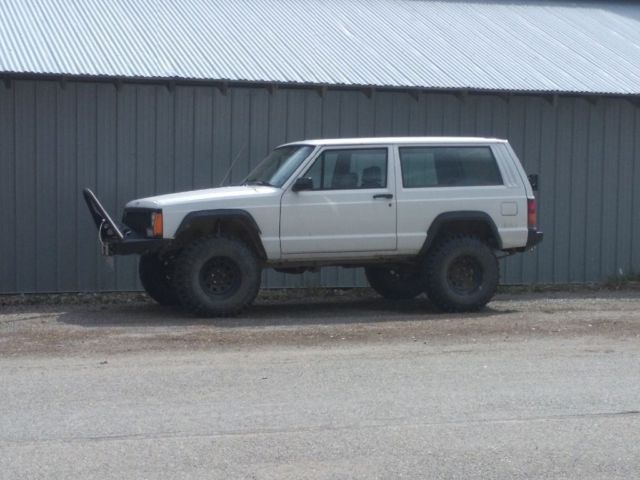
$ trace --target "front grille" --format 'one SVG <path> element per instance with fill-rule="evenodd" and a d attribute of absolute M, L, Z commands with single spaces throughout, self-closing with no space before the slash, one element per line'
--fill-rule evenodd
<path fill-rule="evenodd" d="M 135 232 L 142 236 L 147 236 L 147 229 L 151 228 L 151 213 L 155 210 L 147 209 L 125 209 L 123 216 L 123 223 Z"/>

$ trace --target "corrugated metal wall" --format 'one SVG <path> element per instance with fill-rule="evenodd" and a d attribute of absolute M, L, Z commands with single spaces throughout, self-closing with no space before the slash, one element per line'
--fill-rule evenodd
<path fill-rule="evenodd" d="M 117 258 L 113 270 L 99 257 L 95 231 L 80 195 L 81 187 L 92 187 L 110 211 L 118 213 L 128 199 L 155 194 L 218 185 L 234 157 L 239 156 L 229 181 L 239 181 L 272 147 L 287 141 L 316 137 L 411 135 L 476 135 L 509 138 L 528 171 L 541 175 L 540 222 L 547 236 L 538 251 L 510 258 L 502 263 L 504 283 L 553 283 L 601 281 L 617 273 L 640 272 L 640 194 L 634 191 L 640 183 L 640 108 L 623 99 L 602 99 L 594 104 L 579 98 L 559 98 L 555 104 L 541 97 L 457 96 L 424 92 L 416 99 L 406 93 L 378 92 L 370 98 L 357 91 L 327 91 L 323 97 L 315 90 L 230 89 L 225 96 L 215 87 L 128 84 L 88 83 L 19 80 L 0 85 L 0 226 L 0 293 L 29 292 L 128 290 L 138 288 L 134 258 Z M 365 284 L 360 270 L 324 269 L 320 275 L 288 276 L 265 272 L 265 287 L 310 285 L 352 286 Z"/>

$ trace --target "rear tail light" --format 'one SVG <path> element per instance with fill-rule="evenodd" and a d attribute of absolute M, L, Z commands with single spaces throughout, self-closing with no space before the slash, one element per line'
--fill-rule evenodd
<path fill-rule="evenodd" d="M 528 214 L 527 218 L 528 228 L 531 229 L 537 229 L 537 208 L 535 199 L 527 199 L 527 210 Z"/>

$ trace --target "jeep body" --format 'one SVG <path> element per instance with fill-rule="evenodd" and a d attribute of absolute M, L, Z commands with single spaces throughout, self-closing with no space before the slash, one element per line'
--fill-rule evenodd
<path fill-rule="evenodd" d="M 427 272 L 430 258 L 445 243 L 458 238 L 458 249 L 465 251 L 462 239 L 472 240 L 494 254 L 523 252 L 543 240 L 537 228 L 535 199 L 530 183 L 514 151 L 505 139 L 411 137 L 403 138 L 367 138 L 308 140 L 279 146 L 238 185 L 169 194 L 133 200 L 126 205 L 121 223 L 111 219 L 90 191 L 84 193 L 98 229 L 105 255 L 141 253 L 141 277 L 145 286 L 158 274 L 166 281 L 161 293 L 177 292 L 171 303 L 180 303 L 203 315 L 225 315 L 239 311 L 249 297 L 229 308 L 212 308 L 216 293 L 208 296 L 198 274 L 178 265 L 194 243 L 210 242 L 193 255 L 203 257 L 194 268 L 208 257 L 216 258 L 215 240 L 241 243 L 244 250 L 233 255 L 252 255 L 258 268 L 270 267 L 293 274 L 330 265 L 366 267 L 371 286 L 388 298 L 409 298 L 430 289 L 429 284 L 447 282 L 445 270 L 459 266 L 437 265 L 432 257 L 431 268 L 443 268 L 439 281 Z M 462 255 L 461 276 L 471 291 L 483 282 L 482 263 L 491 262 Z M 482 299 L 467 306 L 436 299 L 435 303 L 447 310 L 470 310 L 486 304 L 486 290 Z M 176 267 L 183 281 L 204 289 L 195 297 L 174 284 Z M 153 275 L 145 281 L 142 264 L 153 259 Z M 401 281 L 394 294 L 384 295 L 393 277 Z M 226 270 L 234 270 L 238 263 L 230 260 Z M 217 266 L 209 275 L 221 279 Z"/>

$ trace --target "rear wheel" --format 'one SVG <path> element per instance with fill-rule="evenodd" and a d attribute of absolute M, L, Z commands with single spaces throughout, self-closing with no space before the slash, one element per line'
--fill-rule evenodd
<path fill-rule="evenodd" d="M 223 316 L 233 316 L 239 313 L 254 300 L 259 290 L 261 278 L 261 266 L 254 252 L 243 242 L 237 239 L 222 237 L 206 237 L 197 240 L 184 249 L 176 261 L 174 280 L 174 287 L 183 306 L 198 315 L 210 317 Z"/>
<path fill-rule="evenodd" d="M 403 266 L 395 267 L 365 267 L 365 273 L 368 281 L 372 289 L 388 300 L 402 300 L 411 299 L 419 295 L 425 290 L 419 270 Z"/>
<path fill-rule="evenodd" d="M 491 299 L 496 291 L 499 279 L 499 272 L 497 260 L 492 249 L 478 238 L 469 236 L 456 236 L 445 240 L 436 247 L 426 256 L 425 267 L 426 290 L 429 297 L 436 306 L 445 311 L 454 312 L 475 311 L 485 306 Z"/>
<path fill-rule="evenodd" d="M 174 258 L 174 254 L 169 254 L 162 256 L 156 253 L 142 254 L 139 261 L 139 276 L 143 287 L 149 296 L 159 304 L 165 306 L 174 306 L 180 304 L 178 297 L 172 286 Z"/>

